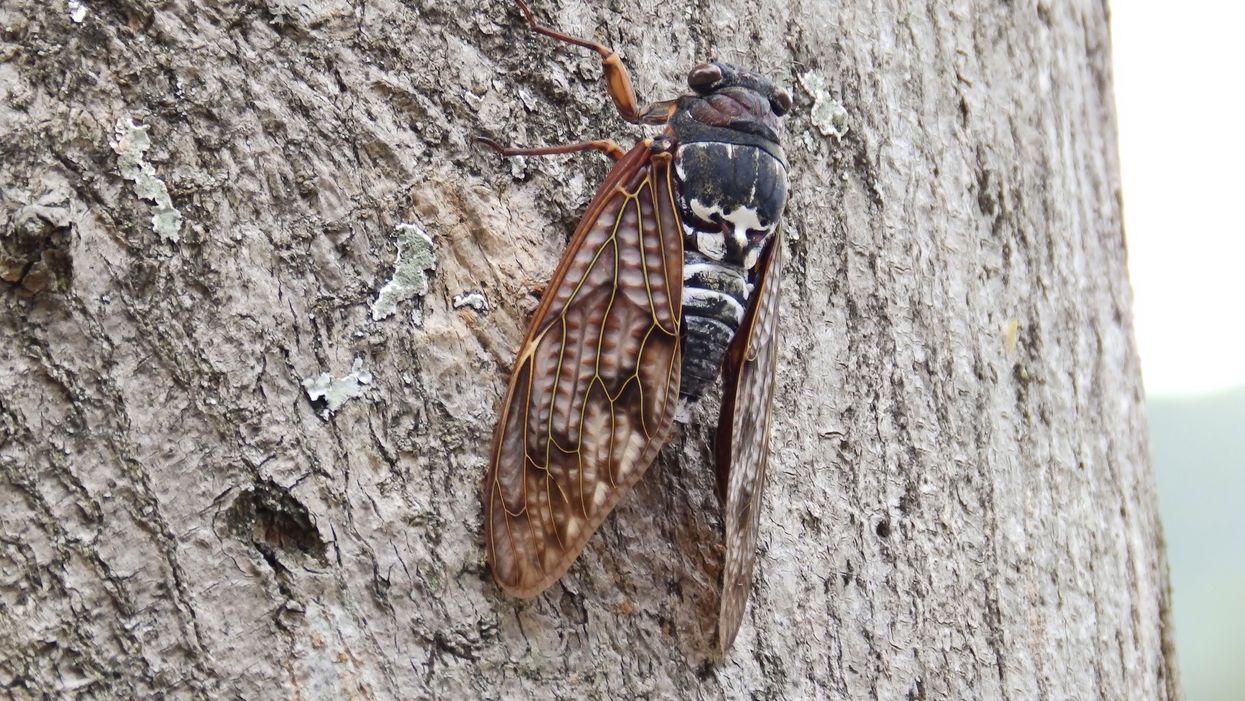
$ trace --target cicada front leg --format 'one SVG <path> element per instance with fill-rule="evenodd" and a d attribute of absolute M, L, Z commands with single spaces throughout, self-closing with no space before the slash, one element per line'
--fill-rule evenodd
<path fill-rule="evenodd" d="M 658 125 L 667 123 L 674 113 L 677 101 L 673 100 L 654 103 L 641 108 L 629 74 L 620 57 L 615 51 L 594 41 L 577 38 L 540 25 L 527 5 L 523 0 L 515 0 L 532 31 L 557 40 L 594 51 L 601 57 L 605 81 L 607 90 L 621 116 L 630 123 Z"/>

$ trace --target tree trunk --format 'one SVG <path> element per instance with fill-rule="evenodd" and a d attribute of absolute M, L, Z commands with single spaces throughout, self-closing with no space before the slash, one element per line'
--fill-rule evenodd
<path fill-rule="evenodd" d="M 480 484 L 500 396 L 524 325 L 573 225 L 609 164 L 584 155 L 504 162 L 470 144 L 475 133 L 522 145 L 643 136 L 613 115 L 594 55 L 532 35 L 509 0 L 464 10 L 455 0 L 189 2 L 185 0 L 6 0 L 0 12 L 0 276 L 0 642 L 0 686 L 16 697 L 428 698 L 489 697 L 1178 698 L 1165 569 L 1146 439 L 1123 244 L 1106 7 L 1097 2 L 905 3 L 756 0 L 746 3 L 536 0 L 537 15 L 564 32 L 602 40 L 623 52 L 644 101 L 678 95 L 686 69 L 710 55 L 755 68 L 792 87 L 797 106 L 785 121 L 792 176 L 779 381 L 754 591 L 737 643 L 723 663 L 712 657 L 721 533 L 710 462 L 714 401 L 702 405 L 557 586 L 530 603 L 502 596 L 483 563 Z"/>

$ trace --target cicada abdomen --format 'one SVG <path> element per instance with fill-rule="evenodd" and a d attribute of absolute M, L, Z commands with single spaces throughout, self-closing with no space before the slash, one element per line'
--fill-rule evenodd
<path fill-rule="evenodd" d="M 696 66 L 687 76 L 691 94 L 641 107 L 618 55 L 606 47 L 540 26 L 522 0 L 516 0 L 532 31 L 597 52 L 601 56 L 608 91 L 621 115 L 631 123 L 666 124 L 665 132 L 626 151 L 608 139 L 544 148 L 511 148 L 480 138 L 503 155 L 539 155 L 597 149 L 617 161 L 577 228 L 528 329 L 504 397 L 484 489 L 486 549 L 495 580 L 504 591 L 520 597 L 536 596 L 564 573 L 623 494 L 642 477 L 671 433 L 678 397 L 696 400 L 723 374 L 725 391 L 716 442 L 718 492 L 724 509 L 726 551 L 718 634 L 723 653 L 734 641 L 750 591 L 762 487 L 764 482 L 777 353 L 778 296 L 782 265 L 779 222 L 787 200 L 787 171 L 779 120 L 791 107 L 791 95 L 762 76 L 717 61 Z"/>
<path fill-rule="evenodd" d="M 787 166 L 778 135 L 778 119 L 790 108 L 790 97 L 765 79 L 720 62 L 696 66 L 687 79 L 696 94 L 680 99 L 670 127 L 678 144 L 675 165 L 684 238 L 684 278 L 685 346 L 682 395 L 696 400 L 721 373 L 726 348 L 739 331 L 758 280 L 758 261 L 771 244 L 787 200 Z"/>

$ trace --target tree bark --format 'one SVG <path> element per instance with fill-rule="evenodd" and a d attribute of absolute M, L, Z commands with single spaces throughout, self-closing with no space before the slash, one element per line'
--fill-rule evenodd
<path fill-rule="evenodd" d="M 722 663 L 712 657 L 721 533 L 711 469 L 712 400 L 699 409 L 558 585 L 530 603 L 501 596 L 482 561 L 480 479 L 507 371 L 540 287 L 608 163 L 585 155 L 504 162 L 471 146 L 473 133 L 520 145 L 642 137 L 608 106 L 595 56 L 531 35 L 508 0 L 467 9 L 452 0 L 186 2 L 7 0 L 0 10 L 0 276 L 0 687 L 14 697 L 413 698 L 499 697 L 1178 698 L 1164 558 L 1150 468 L 1125 263 L 1105 4 L 1085 1 L 938 2 L 755 0 L 745 3 L 537 0 L 537 15 L 562 31 L 603 41 L 623 52 L 644 101 L 678 95 L 686 69 L 711 55 L 765 72 L 793 88 L 797 106 L 785 121 L 792 171 L 779 384 L 754 594 L 735 648 Z"/>

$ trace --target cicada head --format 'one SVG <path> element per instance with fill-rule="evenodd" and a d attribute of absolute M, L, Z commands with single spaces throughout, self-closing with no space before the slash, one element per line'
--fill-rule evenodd
<path fill-rule="evenodd" d="M 717 138 L 730 142 L 769 146 L 776 151 L 775 155 L 781 155 L 781 126 L 779 118 L 785 115 L 792 106 L 791 94 L 784 88 L 776 85 L 765 76 L 721 62 L 710 62 L 697 65 L 688 74 L 688 84 L 695 94 L 681 98 L 672 126 L 682 142 L 702 140 L 704 135 L 721 129 L 735 134 L 724 135 L 719 132 Z"/>

